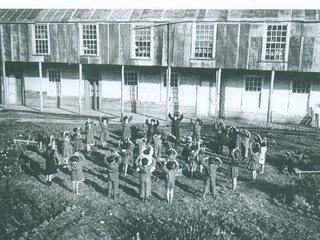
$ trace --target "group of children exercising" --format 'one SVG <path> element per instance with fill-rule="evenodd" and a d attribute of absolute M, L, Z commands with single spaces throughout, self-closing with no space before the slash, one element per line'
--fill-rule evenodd
<path fill-rule="evenodd" d="M 252 136 L 250 132 L 244 129 L 239 129 L 234 126 L 227 128 L 223 121 L 219 120 L 214 123 L 214 142 L 206 148 L 201 137 L 202 120 L 199 118 L 195 120 L 191 119 L 193 127 L 192 135 L 182 138 L 180 134 L 180 124 L 184 117 L 182 113 L 176 112 L 172 115 L 168 114 L 171 121 L 171 134 L 159 129 L 160 122 L 155 119 L 146 119 L 147 130 L 146 134 L 137 139 L 132 139 L 131 126 L 132 117 L 125 116 L 121 118 L 122 129 L 121 138 L 118 145 L 118 149 L 106 151 L 104 159 L 108 176 L 108 196 L 116 199 L 119 193 L 119 171 L 123 172 L 125 177 L 130 172 L 139 174 L 140 182 L 139 192 L 142 202 L 148 201 L 151 194 L 151 174 L 157 169 L 165 174 L 166 199 L 168 203 L 172 205 L 176 178 L 188 172 L 192 180 L 198 172 L 204 180 L 203 199 L 210 192 L 215 198 L 216 194 L 216 182 L 217 170 L 222 164 L 222 159 L 227 159 L 229 163 L 229 170 L 234 190 L 236 190 L 240 163 L 247 159 L 248 166 L 252 171 L 252 179 L 256 180 L 258 169 L 263 173 L 267 146 L 266 139 L 257 134 Z M 90 119 L 85 123 L 84 132 L 86 136 L 83 140 L 80 128 L 75 128 L 73 136 L 67 131 L 63 133 L 62 158 L 59 156 L 54 136 L 50 137 L 49 149 L 46 159 L 47 180 L 50 184 L 57 168 L 55 164 L 70 168 L 74 194 L 79 194 L 79 185 L 84 179 L 82 167 L 84 157 L 82 152 L 91 153 L 92 146 L 96 144 L 95 138 L 98 134 L 98 126 L 100 126 L 100 140 L 102 149 L 107 149 L 110 138 L 109 133 L 109 117 L 100 117 L 100 123 L 94 122 Z M 183 148 L 180 157 L 177 151 L 179 146 Z"/>

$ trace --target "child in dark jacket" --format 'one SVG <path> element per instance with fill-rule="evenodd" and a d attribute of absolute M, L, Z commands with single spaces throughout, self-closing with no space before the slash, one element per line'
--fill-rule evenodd
<path fill-rule="evenodd" d="M 82 155 L 78 152 L 75 152 L 70 158 L 71 177 L 72 183 L 73 181 L 73 193 L 77 195 L 81 195 L 79 193 L 79 184 L 84 181 L 84 179 L 82 167 L 84 159 L 84 156 Z"/>
<path fill-rule="evenodd" d="M 222 162 L 220 158 L 216 157 L 210 157 L 209 160 L 209 162 L 205 164 L 204 168 L 205 176 L 205 182 L 203 195 L 203 199 L 205 199 L 206 194 L 210 192 L 209 191 L 213 194 L 214 198 L 216 195 L 216 184 L 217 168 L 221 166 L 222 164 Z"/>
<path fill-rule="evenodd" d="M 177 148 L 177 147 L 180 142 L 180 123 L 183 119 L 183 114 L 179 115 L 181 114 L 178 112 L 176 112 L 173 117 L 170 112 L 168 116 L 171 121 L 171 132 L 174 137 L 175 135 L 175 148 Z"/>
<path fill-rule="evenodd" d="M 147 144 L 151 144 L 152 143 L 154 134 L 158 133 L 157 132 L 157 129 L 159 125 L 159 121 L 154 119 L 151 119 L 150 122 L 147 118 L 145 123 L 148 127 L 147 134 Z"/>
<path fill-rule="evenodd" d="M 119 166 L 120 162 L 119 155 L 116 153 L 110 155 L 106 155 L 105 160 L 107 166 L 108 178 L 108 197 L 111 197 L 113 194 L 113 198 L 116 199 L 118 195 L 119 191 Z"/>

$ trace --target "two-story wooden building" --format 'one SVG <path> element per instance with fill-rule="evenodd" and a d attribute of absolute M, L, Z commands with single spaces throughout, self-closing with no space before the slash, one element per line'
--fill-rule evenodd
<path fill-rule="evenodd" d="M 1 93 L 2 105 L 18 104 L 34 107 L 79 107 L 79 109 L 99 109 L 105 111 L 130 111 L 151 115 L 155 113 L 165 115 L 169 110 L 178 109 L 188 115 L 210 115 L 214 116 L 265 119 L 276 121 L 286 121 L 299 122 L 310 106 L 317 112 L 320 104 L 320 10 L 216 10 L 194 9 L 187 10 L 99 9 L 1 9 L 0 14 L 0 34 L 2 70 Z"/>

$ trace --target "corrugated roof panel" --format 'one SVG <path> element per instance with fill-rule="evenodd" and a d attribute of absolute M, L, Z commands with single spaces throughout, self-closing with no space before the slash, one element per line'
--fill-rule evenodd
<path fill-rule="evenodd" d="M 217 21 L 226 20 L 228 16 L 228 10 L 215 10 L 209 9 L 211 10 L 207 10 L 207 13 L 205 19 L 208 20 L 212 20 Z"/>
<path fill-rule="evenodd" d="M 33 10 L 31 9 L 24 9 L 24 12 L 18 17 L 17 21 L 25 21 L 28 16 L 30 15 Z"/>
<path fill-rule="evenodd" d="M 64 15 L 60 21 L 63 22 L 67 22 L 71 17 L 76 10 L 77 9 L 71 9 L 67 10 L 67 11 L 65 15 Z"/>
<path fill-rule="evenodd" d="M 80 9 L 78 10 L 77 10 L 75 14 L 74 14 L 70 20 L 71 21 L 87 21 L 89 18 L 91 14 L 94 10 L 92 9 Z"/>
<path fill-rule="evenodd" d="M 207 10 L 205 9 L 200 9 L 198 15 L 197 19 L 200 20 L 204 19 L 205 18 L 207 14 Z"/>
<path fill-rule="evenodd" d="M 60 22 L 61 20 L 61 19 L 67 11 L 67 9 L 58 9 L 55 13 L 53 17 L 51 18 L 51 22 Z"/>
<path fill-rule="evenodd" d="M 8 13 L 0 20 L 3 22 L 8 22 L 17 11 L 17 9 L 9 9 Z"/>
<path fill-rule="evenodd" d="M 133 10 L 131 9 L 115 9 L 112 14 L 109 18 L 110 21 L 123 20 L 129 20 L 133 12 Z"/>
<path fill-rule="evenodd" d="M 48 12 L 50 10 L 48 9 L 42 9 L 37 15 L 34 20 L 37 22 L 41 22 L 42 20 Z"/>
<path fill-rule="evenodd" d="M 34 20 L 37 16 L 42 10 L 40 9 L 34 9 L 31 14 L 27 17 L 27 20 L 31 21 L 29 20 Z"/>
<path fill-rule="evenodd" d="M 108 18 L 112 10 L 110 9 L 96 9 L 94 13 L 92 15 L 90 19 L 91 20 L 102 21 L 106 21 Z"/>
<path fill-rule="evenodd" d="M 130 19 L 131 21 L 140 20 L 141 17 L 145 10 L 146 11 L 151 11 L 148 9 L 149 10 L 139 9 L 134 9 L 133 13 L 132 14 Z"/>
<path fill-rule="evenodd" d="M 50 9 L 43 19 L 41 20 L 44 22 L 50 22 L 52 17 L 53 17 L 57 10 L 58 9 Z"/>
<path fill-rule="evenodd" d="M 195 9 L 187 9 L 185 12 L 185 18 L 190 19 L 196 19 L 198 14 L 199 10 Z"/>
<path fill-rule="evenodd" d="M 174 13 L 173 18 L 179 18 L 180 19 L 185 17 L 186 10 L 182 9 L 183 10 L 175 10 Z"/>
<path fill-rule="evenodd" d="M 156 9 L 147 9 L 145 10 L 144 10 L 142 15 L 141 18 L 142 19 L 146 20 L 149 19 L 156 19 L 160 20 L 161 19 L 164 12 L 164 10 Z"/>
<path fill-rule="evenodd" d="M 0 9 L 0 22 L 2 18 L 6 18 L 5 17 L 9 11 L 9 9 Z"/>

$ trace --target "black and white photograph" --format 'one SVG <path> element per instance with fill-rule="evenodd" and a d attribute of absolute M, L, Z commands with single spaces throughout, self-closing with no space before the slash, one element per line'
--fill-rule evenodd
<path fill-rule="evenodd" d="M 262 2 L 252 0 L 234 1 L 181 1 L 147 2 L 141 1 L 24 1 L 15 0 L 0 7 L 0 240 L 180 240 L 285 239 L 312 240 L 320 238 L 320 4 L 314 1 L 294 1 L 290 4 L 275 0 Z"/>

